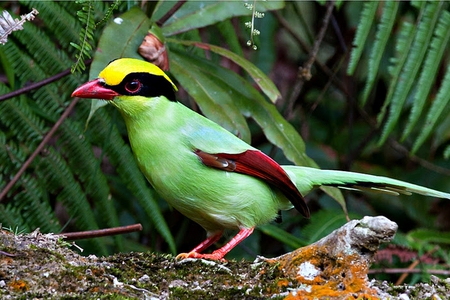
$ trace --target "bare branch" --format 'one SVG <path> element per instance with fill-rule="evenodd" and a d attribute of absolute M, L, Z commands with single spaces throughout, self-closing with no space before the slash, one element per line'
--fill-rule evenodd
<path fill-rule="evenodd" d="M 138 224 L 104 229 L 94 230 L 78 232 L 64 233 L 60 234 L 64 239 L 74 241 L 72 240 L 86 239 L 100 237 L 115 235 L 128 233 L 132 232 L 141 231 L 143 226 L 139 223 Z"/>

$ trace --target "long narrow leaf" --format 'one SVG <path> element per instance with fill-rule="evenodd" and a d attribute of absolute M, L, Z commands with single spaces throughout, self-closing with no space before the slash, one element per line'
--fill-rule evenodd
<path fill-rule="evenodd" d="M 383 11 L 381 20 L 378 26 L 374 44 L 370 55 L 369 64 L 369 69 L 368 76 L 361 101 L 362 105 L 364 105 L 370 93 L 375 82 L 381 60 L 383 54 L 388 40 L 391 35 L 392 29 L 395 22 L 396 16 L 398 10 L 399 2 L 397 1 L 389 1 L 384 3 Z"/>
<path fill-rule="evenodd" d="M 428 113 L 425 123 L 425 125 L 420 133 L 413 146 L 412 151 L 414 154 L 418 149 L 429 136 L 442 116 L 448 116 L 447 113 L 449 112 L 450 92 L 450 64 L 447 68 L 446 74 L 443 80 L 435 100 Z"/>
<path fill-rule="evenodd" d="M 363 52 L 365 44 L 374 20 L 379 3 L 376 1 L 370 1 L 364 3 L 357 29 L 353 43 L 354 48 L 352 50 L 347 71 L 347 75 L 353 75 L 360 58 Z"/>
<path fill-rule="evenodd" d="M 167 42 L 185 45 L 188 46 L 195 46 L 207 50 L 212 51 L 231 60 L 232 61 L 243 68 L 252 78 L 255 82 L 274 104 L 281 96 L 281 95 L 274 83 L 258 68 L 254 64 L 242 57 L 224 48 L 217 46 L 209 44 L 192 41 L 183 41 L 172 39 L 167 39 Z"/>
<path fill-rule="evenodd" d="M 183 5 L 182 9 L 178 10 L 164 25 L 165 25 L 162 29 L 165 36 L 170 36 L 191 30 L 204 27 L 215 24 L 233 17 L 240 16 L 251 15 L 252 11 L 245 7 L 245 2 L 241 1 L 188 1 Z M 285 5 L 284 1 L 255 1 L 257 11 L 262 12 L 281 9 Z M 158 10 L 166 9 L 168 8 L 161 5 Z M 157 17 L 160 12 L 157 10 L 155 17 Z M 170 5 L 173 6 L 169 1 L 166 5 Z M 249 1 L 251 5 L 254 1 Z"/>
<path fill-rule="evenodd" d="M 392 65 L 389 68 L 389 74 L 391 75 L 389 87 L 387 95 L 385 99 L 382 107 L 377 117 L 377 122 L 379 126 L 382 122 L 387 110 L 392 100 L 393 95 L 396 90 L 400 77 L 401 72 L 404 66 L 408 56 L 408 54 L 417 31 L 417 26 L 415 26 L 411 23 L 405 22 L 400 30 L 399 36 L 396 45 L 396 52 L 399 57 L 391 58 Z"/>
<path fill-rule="evenodd" d="M 274 225 L 270 224 L 263 224 L 265 225 L 258 226 L 257 229 L 261 231 L 265 234 L 274 238 L 286 245 L 294 249 L 299 249 L 297 248 L 303 247 L 307 245 L 306 241 L 302 240 L 297 237 Z"/>
<path fill-rule="evenodd" d="M 213 80 L 213 78 L 201 70 L 206 67 L 198 57 L 184 55 L 180 52 L 173 51 L 171 57 L 172 74 L 196 101 L 205 115 L 233 133 L 245 141 L 250 143 L 250 131 L 246 121 L 233 101 L 233 98 L 240 96 L 223 87 L 222 81 Z M 222 79 L 227 81 L 227 78 Z"/>

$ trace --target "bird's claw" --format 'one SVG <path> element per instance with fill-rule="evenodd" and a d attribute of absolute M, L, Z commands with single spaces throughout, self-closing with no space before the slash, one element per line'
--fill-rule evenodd
<path fill-rule="evenodd" d="M 206 259 L 220 261 L 227 261 L 222 257 L 225 256 L 221 253 L 216 252 L 216 251 L 210 254 L 201 254 L 197 252 L 192 251 L 188 253 L 181 253 L 176 256 L 176 259 L 179 260 L 189 258 L 202 259 Z"/>

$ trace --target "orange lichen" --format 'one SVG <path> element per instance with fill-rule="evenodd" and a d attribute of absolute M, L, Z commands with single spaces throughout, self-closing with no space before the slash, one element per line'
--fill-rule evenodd
<path fill-rule="evenodd" d="M 289 280 L 284 278 L 279 278 L 281 279 L 278 279 L 276 283 L 278 287 L 284 287 L 288 286 L 290 282 Z"/>
<path fill-rule="evenodd" d="M 19 279 L 21 280 L 14 280 L 10 282 L 9 282 L 8 286 L 12 288 L 13 290 L 18 291 L 22 291 L 24 292 L 28 290 L 29 289 L 28 285 L 26 281 Z"/>
<path fill-rule="evenodd" d="M 330 255 L 329 245 L 312 245 L 307 247 L 302 248 L 271 261 L 279 264 L 279 268 L 288 276 L 297 280 L 298 284 L 306 285 L 309 288 L 299 289 L 289 294 L 285 299 L 330 299 L 334 298 L 345 299 L 377 299 L 376 292 L 368 287 L 367 273 L 370 264 L 357 253 L 349 254 L 346 253 Z M 302 267 L 306 263 L 311 267 L 314 272 L 303 274 Z"/>

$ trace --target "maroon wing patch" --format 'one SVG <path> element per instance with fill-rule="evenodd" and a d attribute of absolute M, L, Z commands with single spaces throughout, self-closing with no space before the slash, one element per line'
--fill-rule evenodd
<path fill-rule="evenodd" d="M 285 172 L 278 163 L 262 152 L 258 150 L 248 150 L 239 154 L 229 154 L 225 153 L 211 154 L 199 150 L 194 151 L 205 165 L 218 169 L 250 175 L 261 179 L 281 190 L 299 212 L 303 214 L 305 217 L 309 218 L 310 214 L 309 210 L 303 197 Z"/>

